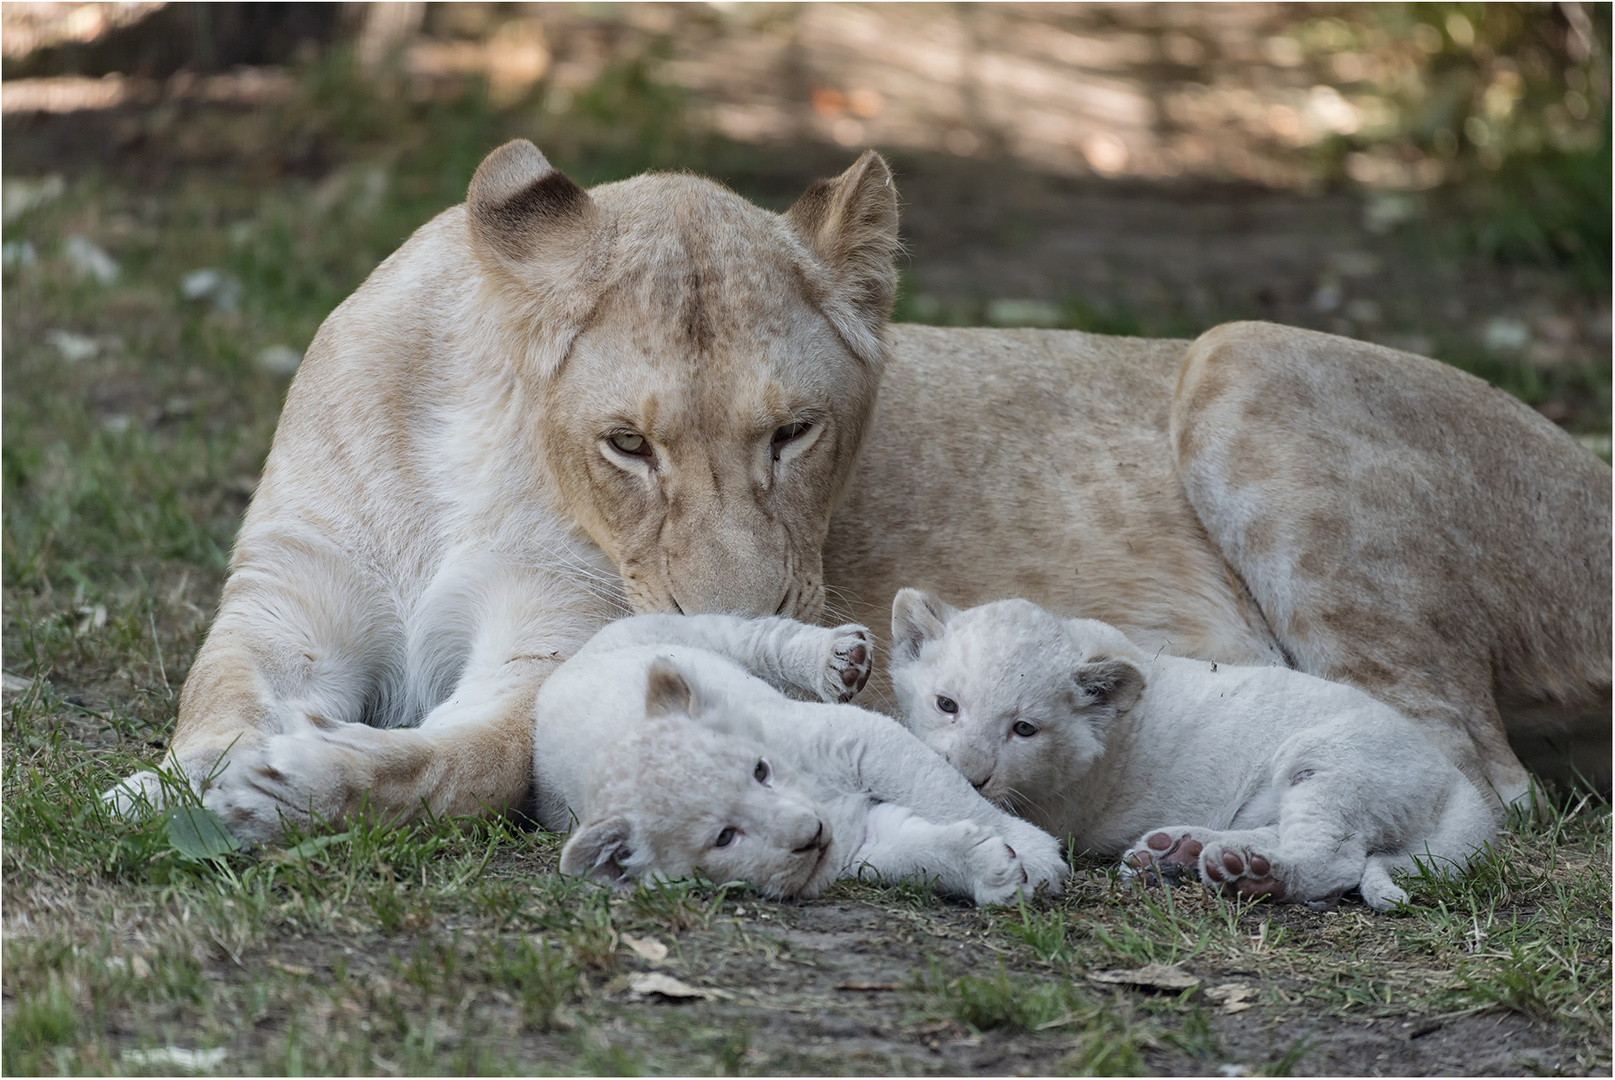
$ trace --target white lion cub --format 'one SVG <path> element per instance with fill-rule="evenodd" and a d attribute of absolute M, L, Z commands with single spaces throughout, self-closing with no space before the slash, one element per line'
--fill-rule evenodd
<path fill-rule="evenodd" d="M 1389 875 L 1414 868 L 1414 857 L 1445 871 L 1460 870 L 1495 834 L 1497 820 L 1481 792 L 1400 713 L 1353 688 L 1284 668 L 1227 666 L 1143 652 L 1111 625 L 1087 619 L 1062 620 L 1025 600 L 1006 600 L 959 612 L 929 594 L 905 588 L 894 598 L 892 677 L 908 727 L 958 769 L 986 798 L 1091 851 L 1123 854 L 1123 874 L 1148 880 L 1195 867 L 1206 886 L 1242 896 L 1311 903 L 1328 902 L 1355 886 L 1369 905 L 1383 911 L 1408 898 Z"/>
<path fill-rule="evenodd" d="M 1058 893 L 1067 871 L 1058 840 L 985 801 L 951 768 L 893 720 L 848 705 L 792 701 L 777 686 L 843 703 L 865 684 L 872 652 L 864 627 L 816 628 L 782 618 L 642 615 L 608 625 L 550 677 L 537 696 L 534 764 L 539 822 L 553 831 L 574 830 L 561 855 L 561 871 L 621 886 L 632 879 L 680 877 L 698 870 L 714 880 L 746 880 L 772 898 L 814 896 L 835 879 L 867 872 L 887 880 L 916 875 L 935 879 L 938 890 L 982 903 L 1000 903 L 1044 885 Z"/>

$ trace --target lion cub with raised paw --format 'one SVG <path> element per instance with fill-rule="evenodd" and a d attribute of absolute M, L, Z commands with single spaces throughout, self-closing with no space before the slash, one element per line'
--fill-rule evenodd
<path fill-rule="evenodd" d="M 538 820 L 551 831 L 573 831 L 561 854 L 561 872 L 622 886 L 635 879 L 681 877 L 699 871 L 714 880 L 746 880 L 770 898 L 813 897 L 837 878 L 864 875 L 893 880 L 917 875 L 935 880 L 937 890 L 981 903 L 1001 903 L 1044 886 L 1057 894 L 1067 872 L 1058 840 L 984 800 L 951 768 L 893 720 L 845 704 L 868 679 L 872 648 L 862 626 L 822 629 L 782 618 L 646 615 L 611 623 L 554 673 L 537 694 L 534 766 Z M 823 703 L 791 700 L 781 690 L 820 698 Z"/>
<path fill-rule="evenodd" d="M 959 612 L 927 593 L 905 588 L 894 598 L 892 676 L 907 726 L 990 800 L 1091 851 L 1122 855 L 1124 876 L 1151 882 L 1195 869 L 1206 886 L 1232 895 L 1325 905 L 1355 886 L 1370 906 L 1383 911 L 1408 899 L 1390 874 L 1415 869 L 1415 858 L 1442 871 L 1459 871 L 1495 834 L 1497 823 L 1487 799 L 1406 717 L 1360 691 L 1286 668 L 1224 665 L 1142 652 L 1116 628 L 1094 620 L 1058 618 L 1026 600 L 1006 600 Z"/>

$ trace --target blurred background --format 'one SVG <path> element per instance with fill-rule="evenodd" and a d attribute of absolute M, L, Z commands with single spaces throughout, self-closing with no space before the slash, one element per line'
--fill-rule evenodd
<path fill-rule="evenodd" d="M 1459 364 L 1518 395 L 1607 458 L 1610 426 L 1610 6 L 1575 4 L 441 4 L 4 3 L 2 23 L 6 421 L 112 431 L 191 426 L 241 433 L 237 487 L 250 490 L 286 380 L 321 319 L 421 222 L 458 200 L 483 153 L 509 136 L 526 135 L 580 182 L 597 183 L 656 167 L 707 172 L 768 207 L 785 208 L 811 179 L 841 170 L 866 145 L 888 154 L 900 180 L 906 253 L 897 318 L 940 323 L 1058 326 L 1128 334 L 1191 335 L 1228 318 L 1265 318 L 1388 343 Z M 7 433 L 8 487 L 27 455 Z"/>

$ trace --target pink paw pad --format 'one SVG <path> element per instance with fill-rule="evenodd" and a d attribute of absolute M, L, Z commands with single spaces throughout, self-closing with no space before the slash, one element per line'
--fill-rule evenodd
<path fill-rule="evenodd" d="M 1286 886 L 1273 875 L 1271 861 L 1260 854 L 1247 853 L 1243 856 L 1234 851 L 1224 850 L 1219 856 L 1215 852 L 1207 854 L 1201 865 L 1203 879 L 1220 888 L 1221 892 L 1247 899 L 1265 898 L 1277 901 L 1285 898 Z"/>
<path fill-rule="evenodd" d="M 846 703 L 864 688 L 870 676 L 872 668 L 872 652 L 864 628 L 857 626 L 849 626 L 837 629 L 840 639 L 834 649 L 828 674 L 830 678 L 830 690 L 836 701 Z"/>
<path fill-rule="evenodd" d="M 1174 839 L 1168 832 L 1158 831 L 1145 838 L 1145 849 L 1135 849 L 1125 856 L 1125 865 L 1141 873 L 1144 884 L 1155 885 L 1164 881 L 1175 883 L 1180 880 L 1187 869 L 1194 866 L 1202 851 L 1204 845 L 1187 834 Z"/>

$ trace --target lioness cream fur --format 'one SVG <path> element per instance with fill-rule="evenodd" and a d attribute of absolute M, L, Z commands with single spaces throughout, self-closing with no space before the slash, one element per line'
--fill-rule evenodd
<path fill-rule="evenodd" d="M 169 759 L 243 838 L 273 838 L 284 818 L 340 820 L 364 803 L 384 816 L 498 811 L 526 797 L 533 697 L 551 671 L 608 620 L 630 612 L 728 612 L 819 619 L 829 595 L 838 620 L 882 621 L 900 584 L 917 583 L 967 603 L 1024 594 L 1063 614 L 1103 618 L 1152 648 L 1224 662 L 1281 661 L 1358 686 L 1410 715 L 1457 763 L 1513 799 L 1528 786 L 1508 739 L 1539 769 L 1608 778 L 1610 714 L 1610 470 L 1509 395 L 1437 362 L 1327 335 L 1249 322 L 1217 328 L 1191 344 L 1059 332 L 886 326 L 895 285 L 896 195 L 886 165 L 872 152 L 777 216 L 693 175 L 647 175 L 584 192 L 523 141 L 494 150 L 473 177 L 467 201 L 428 222 L 327 319 L 305 354 L 236 546 L 217 616 L 185 682 Z M 157 787 L 142 773 L 108 794 L 123 807 Z"/>
<path fill-rule="evenodd" d="M 893 720 L 846 705 L 791 701 L 776 688 L 790 687 L 837 703 L 861 688 L 869 670 L 870 644 L 862 626 L 816 629 L 782 618 L 754 620 L 717 616 L 651 616 L 624 619 L 605 628 L 552 676 L 537 695 L 534 763 L 539 821 L 551 830 L 566 831 L 578 822 L 562 853 L 561 871 L 613 883 L 702 872 L 714 880 L 748 880 L 770 897 L 813 896 L 840 876 L 929 877 L 939 890 L 987 904 L 1044 886 L 1058 892 L 1066 872 L 1059 844 L 1046 833 L 994 807 Z"/>
<path fill-rule="evenodd" d="M 1439 872 L 1461 870 L 1497 831 L 1494 813 L 1481 793 L 1407 718 L 1358 690 L 1281 667 L 1236 666 L 1144 653 L 1114 626 L 1088 619 L 1061 620 L 1026 600 L 998 601 L 960 612 L 929 594 L 904 588 L 893 601 L 893 678 L 908 728 L 951 763 L 985 797 L 1090 851 L 1123 854 L 1126 873 L 1193 864 L 1207 885 L 1243 895 L 1324 903 L 1357 886 L 1368 904 L 1382 911 L 1407 898 L 1389 876 L 1421 859 Z"/>

